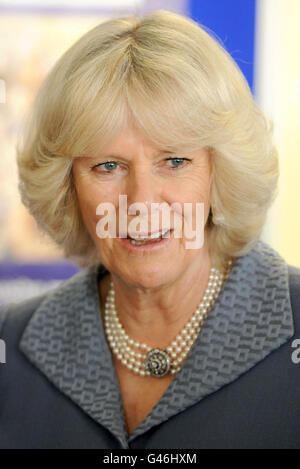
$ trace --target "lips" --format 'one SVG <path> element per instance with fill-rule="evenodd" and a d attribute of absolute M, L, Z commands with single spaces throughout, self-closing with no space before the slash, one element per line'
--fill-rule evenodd
<path fill-rule="evenodd" d="M 134 254 L 143 253 L 144 256 L 146 252 L 147 253 L 158 252 L 162 250 L 167 247 L 172 240 L 173 236 L 173 229 L 169 230 L 166 230 L 167 235 L 154 239 L 148 238 L 144 241 L 140 240 L 136 240 L 129 237 L 125 237 L 120 239 L 121 244 L 129 253 Z"/>
<path fill-rule="evenodd" d="M 146 234 L 147 233 L 132 233 L 130 236 L 128 233 L 127 238 L 128 239 L 136 241 L 148 241 L 157 240 L 161 238 L 170 232 L 170 229 L 166 229 L 152 233 L 150 232 Z"/>

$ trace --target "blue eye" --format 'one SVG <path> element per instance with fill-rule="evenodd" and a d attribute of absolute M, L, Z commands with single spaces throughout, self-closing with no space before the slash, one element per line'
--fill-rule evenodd
<path fill-rule="evenodd" d="M 100 163 L 92 167 L 92 169 L 98 169 L 102 171 L 104 173 L 112 173 L 119 167 L 119 163 L 118 163 L 114 161 L 106 161 L 108 162 Z M 172 170 L 180 169 L 180 168 L 185 166 L 184 163 L 187 162 L 191 161 L 191 160 L 187 158 L 183 158 L 173 157 L 174 158 L 169 158 L 165 160 L 170 162 L 171 160 L 172 164 L 169 168 Z"/>
<path fill-rule="evenodd" d="M 93 167 L 96 168 L 100 168 L 105 172 L 112 172 L 117 166 L 119 164 L 113 161 L 107 161 L 107 162 L 99 164 Z"/>
<path fill-rule="evenodd" d="M 171 162 L 176 164 L 174 166 L 172 163 L 171 169 L 176 169 L 181 167 L 185 161 L 191 161 L 186 158 L 168 158 L 167 161 L 173 161 Z"/>

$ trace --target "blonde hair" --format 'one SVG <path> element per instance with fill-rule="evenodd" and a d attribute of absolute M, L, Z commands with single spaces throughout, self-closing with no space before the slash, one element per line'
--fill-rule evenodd
<path fill-rule="evenodd" d="M 87 266 L 99 261 L 98 253 L 81 216 L 72 175 L 72 162 L 74 157 L 87 155 L 107 144 L 133 119 L 155 144 L 171 151 L 192 151 L 201 148 L 209 148 L 212 164 L 211 207 L 213 216 L 211 223 L 210 249 L 214 263 L 220 267 L 229 258 L 246 254 L 260 237 L 268 209 L 276 195 L 278 175 L 278 157 L 271 138 L 272 129 L 254 101 L 246 81 L 238 67 L 221 45 L 193 20 L 164 10 L 159 10 L 142 17 L 138 15 L 115 18 L 100 24 L 84 35 L 60 58 L 42 84 L 36 97 L 23 139 L 17 147 L 17 154 L 21 197 L 40 227 L 64 250 L 65 256 L 74 260 L 81 266 Z M 221 225 L 213 223 L 223 217 Z"/>

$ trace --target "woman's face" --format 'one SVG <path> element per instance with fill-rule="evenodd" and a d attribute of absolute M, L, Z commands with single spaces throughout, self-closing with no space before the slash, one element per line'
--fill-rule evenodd
<path fill-rule="evenodd" d="M 211 173 L 209 153 L 203 149 L 184 154 L 163 153 L 138 129 L 132 127 L 123 131 L 98 155 L 91 155 L 75 158 L 73 165 L 74 181 L 83 218 L 88 230 L 96 245 L 101 261 L 111 273 L 116 275 L 128 284 L 148 288 L 161 286 L 176 280 L 187 269 L 202 262 L 207 254 L 207 241 L 208 232 L 204 232 L 203 246 L 195 249 L 190 247 L 196 245 L 196 221 L 202 231 L 209 213 L 210 203 L 210 179 Z M 99 221 L 108 215 L 108 211 L 102 211 L 102 216 L 96 213 L 97 206 L 106 202 L 115 209 L 116 219 L 116 237 L 99 238 Z M 135 233 L 153 234 L 166 228 L 171 228 L 170 233 L 160 241 L 137 245 L 124 237 L 118 238 L 119 233 L 125 237 L 124 230 L 118 231 L 120 222 L 133 237 Z M 204 203 L 203 219 L 196 217 L 196 203 Z M 142 212 L 130 211 L 130 205 L 137 202 L 142 204 Z M 163 213 L 163 204 L 170 208 L 170 223 Z M 120 205 L 120 194 L 126 202 L 127 209 Z M 189 213 L 185 208 L 187 202 L 192 209 Z M 182 233 L 176 231 L 181 223 Z M 191 232 L 188 227 L 193 230 L 194 238 Z"/>

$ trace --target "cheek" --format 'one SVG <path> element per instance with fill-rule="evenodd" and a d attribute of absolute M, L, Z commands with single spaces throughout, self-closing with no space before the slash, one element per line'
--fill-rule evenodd
<path fill-rule="evenodd" d="M 188 181 L 184 181 L 182 185 L 177 186 L 176 195 L 177 201 L 182 203 L 187 202 L 193 203 L 200 202 L 204 202 L 206 205 L 209 201 L 210 195 L 210 189 L 209 180 L 202 175 L 201 177 L 191 177 Z"/>
<path fill-rule="evenodd" d="M 94 227 L 96 223 L 98 218 L 96 214 L 96 210 L 99 203 L 103 201 L 102 195 L 98 188 L 95 187 L 91 184 L 79 183 L 76 187 L 77 196 L 82 216 L 84 221 L 90 232 L 93 230 L 95 231 Z"/>
<path fill-rule="evenodd" d="M 188 180 L 184 181 L 183 185 L 178 187 L 176 198 L 180 203 L 183 215 L 183 221 L 188 224 L 192 223 L 193 229 L 195 229 L 195 223 L 196 218 L 200 222 L 202 215 L 202 208 L 196 208 L 196 204 L 203 204 L 203 218 L 204 216 L 203 224 L 208 216 L 210 208 L 210 192 L 209 177 L 205 177 L 207 176 L 203 174 L 196 174 Z M 184 206 L 185 203 L 188 206 Z"/>
<path fill-rule="evenodd" d="M 96 213 L 99 204 L 108 202 L 112 204 L 116 207 L 115 200 L 116 196 L 116 192 L 113 187 L 107 188 L 107 186 L 101 185 L 98 183 L 94 183 L 90 180 L 89 182 L 85 181 L 77 184 L 76 190 L 81 213 L 85 225 L 87 229 L 102 255 L 107 249 L 111 249 L 113 239 L 108 238 L 102 239 L 97 234 L 97 223 L 101 220 L 102 216 Z M 103 217 L 107 218 L 107 210 L 103 216 Z"/>

